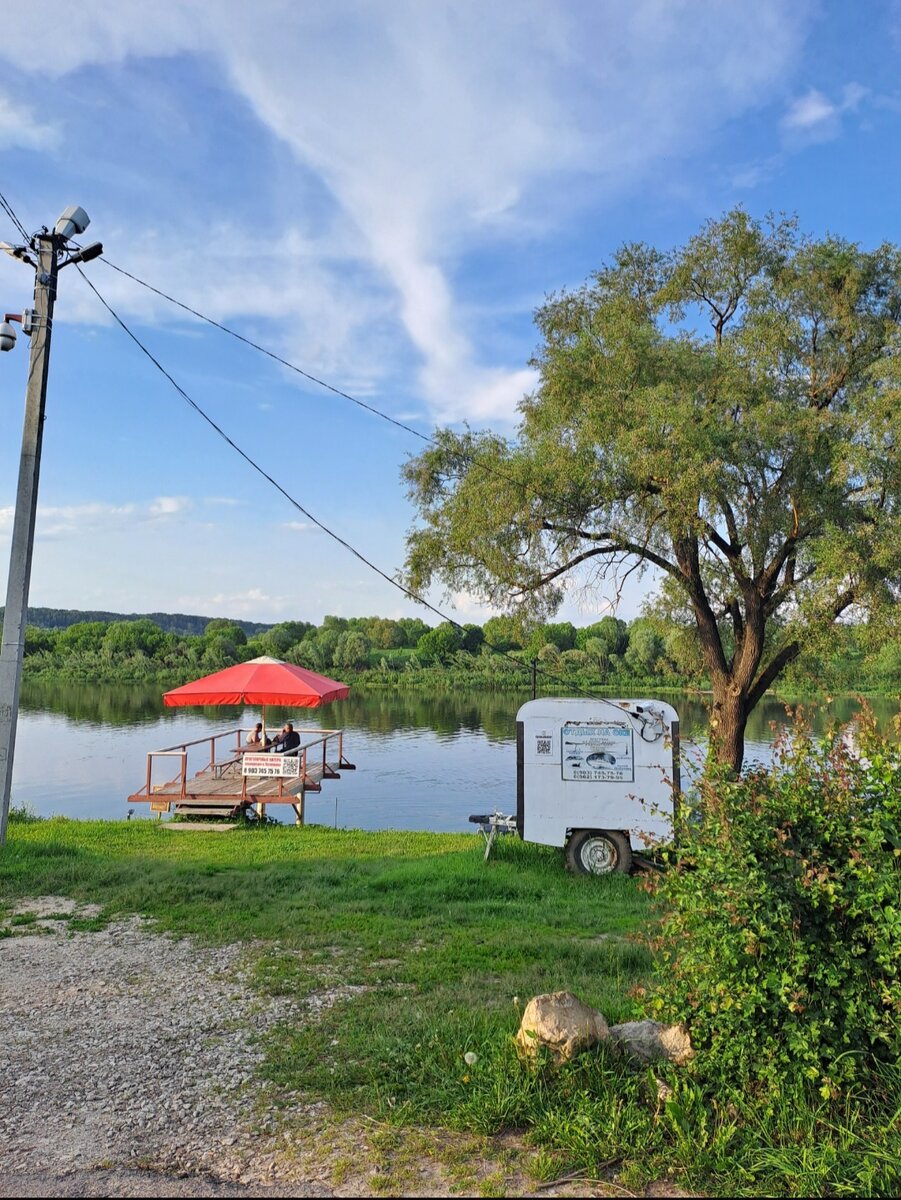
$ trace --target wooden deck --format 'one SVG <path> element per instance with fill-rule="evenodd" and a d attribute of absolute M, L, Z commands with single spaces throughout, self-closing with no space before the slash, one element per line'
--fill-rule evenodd
<path fill-rule="evenodd" d="M 148 753 L 145 786 L 127 797 L 129 804 L 150 803 L 151 812 L 198 816 L 234 816 L 252 807 L 262 816 L 268 804 L 291 804 L 297 824 L 304 824 L 304 796 L 309 792 L 320 792 L 322 779 L 339 779 L 341 771 L 356 769 L 343 754 L 343 730 L 297 729 L 301 739 L 300 747 L 286 755 L 272 755 L 273 767 L 282 759 L 297 760 L 296 775 L 265 777 L 243 773 L 246 730 L 238 729 Z M 155 783 L 154 774 L 160 759 L 178 759 L 179 773 L 173 778 Z M 208 758 L 201 768 L 190 775 L 189 759 L 198 747 L 208 747 Z M 282 769 L 293 770 L 291 762 Z"/>

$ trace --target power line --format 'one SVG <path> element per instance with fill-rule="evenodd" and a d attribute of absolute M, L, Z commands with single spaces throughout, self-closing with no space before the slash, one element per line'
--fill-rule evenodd
<path fill-rule="evenodd" d="M 29 239 L 25 227 L 19 219 L 11 205 L 5 196 L 0 191 L 0 205 L 15 227 L 20 235 L 27 243 Z"/>
<path fill-rule="evenodd" d="M 179 308 L 225 333 L 306 379 L 347 400 L 377 417 L 407 432 L 429 445 L 438 446 L 437 440 L 347 392 L 319 378 L 269 349 L 235 330 L 174 297 L 104 257 L 102 261 L 110 268 Z M 541 500 L 541 495 L 508 472 L 480 460 L 477 454 L 465 450 L 460 452 L 462 457 L 483 471 L 515 485 L 525 496 Z"/>
<path fill-rule="evenodd" d="M 420 596 L 409 589 L 370 560 L 345 539 L 316 517 L 292 495 L 262 466 L 230 437 L 181 386 L 111 306 L 84 272 L 79 264 L 75 262 L 76 269 L 102 305 L 129 338 L 165 378 L 187 404 L 255 471 L 278 491 L 294 508 L 371 570 L 414 602 L 421 605 L 461 632 L 466 632 L 463 625 Z M 491 651 L 511 662 L 520 669 L 531 670 L 555 683 L 563 683 L 585 697 L 608 704 L 637 722 L 644 728 L 647 723 L 641 715 L 629 712 L 605 697 L 586 691 L 562 677 L 538 667 L 537 663 L 529 664 L 496 647 L 489 647 Z"/>
<path fill-rule="evenodd" d="M 420 439 L 427 442 L 433 442 L 431 438 L 403 422 L 370 405 L 349 393 L 315 376 L 274 352 L 228 326 L 206 315 L 103 257 L 102 261 L 110 268 L 164 299 L 168 302 L 236 339 L 313 383 L 343 398 Z"/>

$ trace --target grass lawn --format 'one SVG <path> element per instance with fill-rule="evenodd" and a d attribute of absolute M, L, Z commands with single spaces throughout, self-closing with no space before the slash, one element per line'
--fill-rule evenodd
<path fill-rule="evenodd" d="M 151 822 L 18 821 L 11 821 L 9 843 L 0 853 L 0 928 L 15 898 L 53 894 L 103 905 L 100 921 L 120 913 L 145 913 L 162 929 L 212 942 L 247 942 L 260 991 L 298 998 L 298 1017 L 269 1038 L 265 1073 L 280 1086 L 327 1099 L 337 1111 L 365 1112 L 394 1126 L 452 1128 L 480 1134 L 523 1132 L 542 1148 L 536 1167 L 550 1178 L 578 1169 L 597 1175 L 616 1163 L 619 1185 L 634 1189 L 667 1175 L 686 1188 L 729 1195 L 888 1194 L 886 1181 L 901 1180 L 898 1117 L 851 1107 L 839 1125 L 812 1110 L 760 1113 L 732 1096 L 713 1106 L 682 1072 L 661 1070 L 676 1091 L 668 1104 L 659 1102 L 652 1073 L 634 1069 L 603 1047 L 558 1072 L 522 1068 L 510 1040 L 525 1001 L 537 993 L 567 988 L 602 1011 L 612 1024 L 639 1015 L 635 994 L 653 973 L 653 960 L 641 936 L 653 930 L 654 913 L 638 879 L 569 877 L 558 852 L 502 838 L 487 865 L 477 836 L 265 827 L 222 832 L 170 832 Z M 341 1000 L 311 1019 L 304 1001 L 311 993 L 344 988 Z"/>

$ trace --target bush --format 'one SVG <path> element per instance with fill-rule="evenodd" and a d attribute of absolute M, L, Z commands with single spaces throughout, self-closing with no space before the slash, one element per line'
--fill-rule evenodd
<path fill-rule="evenodd" d="M 861 758 L 837 735 L 816 745 L 806 733 L 781 748 L 771 769 L 758 769 L 735 782 L 712 772 L 701 785 L 698 823 L 689 822 L 675 866 L 658 885 L 665 905 L 660 982 L 653 1004 L 657 1011 L 687 1024 L 698 1054 L 696 1072 L 774 1094 L 789 1081 L 810 1080 L 827 1100 L 878 1077 L 880 1063 L 896 1062 L 901 1054 L 901 750 L 882 741 L 869 726 L 860 734 Z"/>

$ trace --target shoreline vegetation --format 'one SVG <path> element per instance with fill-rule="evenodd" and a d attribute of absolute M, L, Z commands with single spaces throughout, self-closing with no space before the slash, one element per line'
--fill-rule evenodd
<path fill-rule="evenodd" d="M 169 687 L 265 654 L 321 672 L 337 674 L 352 687 L 367 691 L 447 690 L 466 687 L 499 692 L 528 691 L 534 674 L 543 695 L 600 690 L 623 693 L 687 691 L 702 695 L 710 688 L 695 630 L 657 616 L 643 616 L 628 622 L 609 616 L 579 629 L 568 621 L 526 628 L 507 616 L 458 627 L 445 623 L 432 628 L 418 618 L 325 618 L 320 626 L 289 620 L 248 636 L 241 624 L 221 618 L 209 620 L 202 633 L 180 631 L 176 618 L 156 614 L 160 622 L 148 618 L 74 621 L 64 627 L 27 626 L 24 669 L 26 678 L 87 683 L 158 683 Z M 901 691 L 901 642 L 865 625 L 838 625 L 831 631 L 828 643 L 808 652 L 789 668 L 772 691 L 785 698 L 849 694 L 896 697 Z"/>

